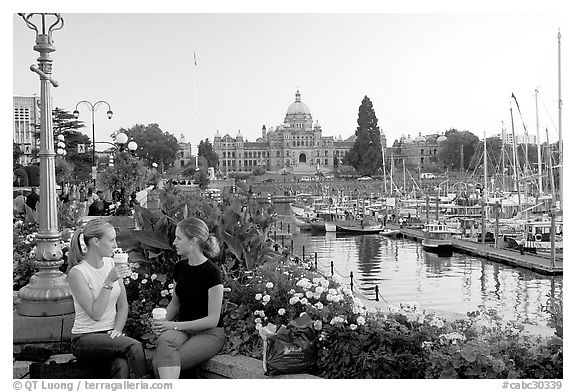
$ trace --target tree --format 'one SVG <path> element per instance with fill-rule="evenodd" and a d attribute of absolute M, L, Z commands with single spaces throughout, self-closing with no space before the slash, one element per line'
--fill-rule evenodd
<path fill-rule="evenodd" d="M 139 124 L 135 125 L 129 129 L 120 128 L 114 135 L 121 132 L 132 138 L 138 145 L 138 149 L 135 154 L 145 160 L 150 164 L 156 163 L 161 167 L 169 167 L 174 163 L 179 147 L 177 139 L 171 134 L 167 132 L 163 132 L 155 122 L 146 126 Z"/>
<path fill-rule="evenodd" d="M 57 183 L 63 182 L 71 182 L 73 178 L 74 170 L 74 165 L 66 158 L 62 156 L 55 156 L 55 171 L 56 179 Z"/>
<path fill-rule="evenodd" d="M 218 155 L 214 152 L 213 147 L 208 138 L 207 137 L 204 141 L 200 141 L 200 143 L 198 146 L 198 157 L 204 157 L 207 161 L 208 167 L 212 167 L 217 168 L 219 163 L 219 159 Z"/>
<path fill-rule="evenodd" d="M 19 161 L 20 156 L 23 155 L 24 152 L 20 149 L 20 147 L 17 143 L 13 143 L 13 169 L 15 169 L 20 166 Z"/>
<path fill-rule="evenodd" d="M 124 196 L 128 195 L 134 191 L 136 187 L 144 188 L 147 180 L 147 170 L 142 161 L 128 152 L 122 151 L 115 154 L 114 166 L 108 167 L 98 175 L 98 187 L 103 189 L 124 190 Z"/>
<path fill-rule="evenodd" d="M 55 136 L 56 136 L 65 131 L 72 130 L 77 130 L 85 127 L 84 122 L 76 119 L 73 114 L 60 108 L 57 107 L 52 110 L 52 118 L 53 132 Z"/>
<path fill-rule="evenodd" d="M 25 166 L 24 169 L 26 171 L 28 179 L 28 186 L 39 186 L 40 184 L 40 167 L 37 165 L 28 165 L 30 166 Z"/>
<path fill-rule="evenodd" d="M 378 121 L 375 114 L 372 103 L 369 98 L 365 96 L 359 108 L 358 126 L 356 132 L 356 139 L 352 148 L 345 156 L 343 160 L 344 164 L 352 166 L 360 175 L 374 175 L 382 165 L 382 156 L 380 138 L 380 131 L 378 125 Z"/>
<path fill-rule="evenodd" d="M 450 169 L 458 169 L 461 163 L 460 154 L 461 145 L 462 146 L 464 155 L 463 164 L 464 169 L 467 170 L 469 167 L 479 142 L 479 137 L 468 131 L 459 131 L 455 129 L 451 129 L 445 133 L 446 139 L 440 146 L 440 150 L 438 156 L 440 162 Z"/>

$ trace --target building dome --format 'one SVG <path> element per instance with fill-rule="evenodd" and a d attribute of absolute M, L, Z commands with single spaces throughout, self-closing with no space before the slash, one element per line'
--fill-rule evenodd
<path fill-rule="evenodd" d="M 407 144 L 412 144 L 413 142 L 413 141 L 410 136 L 410 134 L 408 134 L 408 136 L 403 142 Z"/>
<path fill-rule="evenodd" d="M 299 90 L 297 90 L 296 94 L 296 98 L 295 102 L 290 105 L 288 109 L 286 114 L 288 115 L 303 114 L 309 115 L 311 114 L 309 109 L 306 104 L 304 104 L 301 100 L 301 96 Z"/>
<path fill-rule="evenodd" d="M 442 143 L 446 141 L 447 140 L 446 136 L 442 135 L 439 138 L 438 136 L 437 143 Z"/>
<path fill-rule="evenodd" d="M 415 139 L 416 142 L 425 142 L 425 138 L 421 135 L 421 131 L 418 136 Z"/>

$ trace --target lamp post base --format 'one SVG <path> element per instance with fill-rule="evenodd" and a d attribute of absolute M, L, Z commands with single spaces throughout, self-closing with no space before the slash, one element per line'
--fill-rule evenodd
<path fill-rule="evenodd" d="M 67 280 L 67 276 L 56 268 L 37 272 L 31 279 L 28 285 L 19 290 L 18 295 L 17 314 L 25 316 L 38 316 L 36 317 L 63 315 L 74 312 L 74 307 L 72 293 Z"/>

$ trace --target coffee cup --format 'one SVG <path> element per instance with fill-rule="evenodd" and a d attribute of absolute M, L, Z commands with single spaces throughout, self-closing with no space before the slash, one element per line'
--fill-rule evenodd
<path fill-rule="evenodd" d="M 113 257 L 114 261 L 116 267 L 121 267 L 122 275 L 121 277 L 124 278 L 128 276 L 130 274 L 128 268 L 128 254 L 126 253 L 114 253 Z"/>
<path fill-rule="evenodd" d="M 166 317 L 167 312 L 165 308 L 154 308 L 152 311 L 152 316 L 153 320 L 158 321 L 163 321 L 167 318 Z"/>

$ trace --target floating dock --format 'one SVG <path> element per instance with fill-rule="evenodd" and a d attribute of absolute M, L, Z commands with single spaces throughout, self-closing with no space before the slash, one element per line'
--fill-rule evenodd
<path fill-rule="evenodd" d="M 563 259 L 558 257 L 553 266 L 550 255 L 540 255 L 527 252 L 523 254 L 516 250 L 508 249 L 495 248 L 493 244 L 484 244 L 460 238 L 452 238 L 452 244 L 456 252 L 464 253 L 479 257 L 485 258 L 489 260 L 517 267 L 525 268 L 542 274 L 551 275 L 563 275 Z M 400 234 L 404 237 L 419 241 L 423 240 L 424 234 L 422 230 L 403 228 L 393 224 L 388 224 L 387 227 L 400 229 Z"/>

